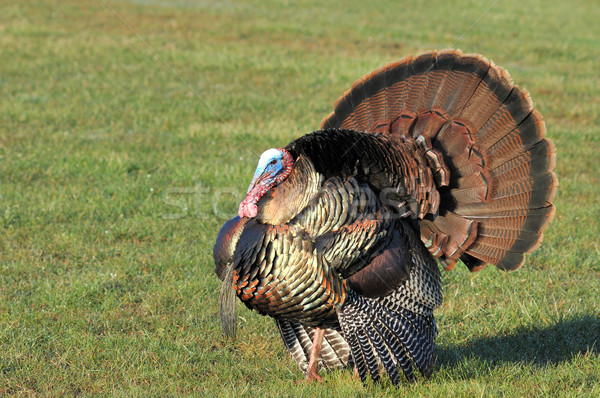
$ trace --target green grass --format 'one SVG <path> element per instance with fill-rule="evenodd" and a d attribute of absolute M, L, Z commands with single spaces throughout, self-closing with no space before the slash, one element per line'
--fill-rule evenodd
<path fill-rule="evenodd" d="M 600 375 L 600 247 L 600 171 L 599 2 L 592 0 L 573 3 L 561 1 L 354 2 L 344 5 L 307 1 L 283 6 L 277 1 L 108 1 L 117 14 L 101 1 L 2 1 L 0 9 L 0 395 L 232 396 L 515 396 L 600 396 Z M 336 99 L 357 77 L 410 53 L 451 47 L 481 53 L 509 70 L 517 84 L 529 90 L 557 148 L 557 214 L 541 246 L 518 272 L 502 273 L 491 267 L 472 275 L 462 267 L 444 275 L 445 302 L 437 312 L 439 356 L 433 377 L 413 385 L 362 385 L 347 371 L 324 374 L 324 384 L 295 385 L 302 375 L 283 348 L 272 320 L 238 306 L 240 333 L 234 342 L 222 337 L 217 314 L 218 281 L 213 271 L 212 246 L 221 224 L 235 212 L 261 152 L 316 129 Z"/>

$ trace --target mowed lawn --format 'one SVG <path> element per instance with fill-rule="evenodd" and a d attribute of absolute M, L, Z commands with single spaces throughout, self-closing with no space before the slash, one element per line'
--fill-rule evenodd
<path fill-rule="evenodd" d="M 127 1 L 4 1 L 0 1 L 0 395 L 81 396 L 268 396 L 313 397 L 370 396 L 477 397 L 600 396 L 600 223 L 600 23 L 600 4 L 596 1 L 381 1 L 323 2 L 147 0 Z M 444 275 L 444 304 L 436 313 L 439 330 L 437 363 L 431 379 L 393 387 L 387 382 L 363 385 L 348 371 L 324 373 L 323 384 L 295 384 L 303 376 L 284 349 L 272 320 L 238 305 L 239 338 L 230 341 L 222 335 L 217 314 L 219 282 L 213 270 L 212 247 L 221 224 L 234 215 L 248 185 L 260 153 L 316 129 L 339 95 L 362 75 L 406 55 L 445 47 L 480 53 L 508 69 L 517 84 L 528 89 L 558 150 L 556 172 L 560 181 L 556 216 L 539 248 L 521 270 L 507 274 L 491 267 L 472 275 L 461 265 Z"/>

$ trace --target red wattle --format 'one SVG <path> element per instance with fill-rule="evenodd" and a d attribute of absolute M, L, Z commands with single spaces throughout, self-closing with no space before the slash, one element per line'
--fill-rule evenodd
<path fill-rule="evenodd" d="M 240 218 L 252 218 L 256 217 L 258 211 L 256 203 L 253 203 L 251 197 L 247 197 L 244 201 L 241 202 L 238 210 L 238 214 Z"/>
<path fill-rule="evenodd" d="M 258 212 L 257 203 L 267 190 L 269 188 L 264 186 L 258 180 L 257 184 L 251 187 L 246 197 L 240 204 L 238 211 L 238 215 L 242 218 L 246 217 L 248 218 L 252 218 L 256 217 Z"/>

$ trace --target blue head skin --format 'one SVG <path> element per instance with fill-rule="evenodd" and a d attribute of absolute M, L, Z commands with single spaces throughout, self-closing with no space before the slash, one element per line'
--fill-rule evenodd
<path fill-rule="evenodd" d="M 292 160 L 291 155 L 283 149 L 269 149 L 262 154 L 259 160 L 253 179 L 249 186 L 246 197 L 239 207 L 238 213 L 241 218 L 245 217 L 252 218 L 256 216 L 258 210 L 257 203 L 264 194 L 270 189 L 288 176 L 291 170 Z"/>
<path fill-rule="evenodd" d="M 274 178 L 279 172 L 283 167 L 283 154 L 280 150 L 272 148 L 266 151 L 262 154 L 260 158 L 252 180 L 247 192 L 248 194 L 259 179 L 267 181 Z"/>

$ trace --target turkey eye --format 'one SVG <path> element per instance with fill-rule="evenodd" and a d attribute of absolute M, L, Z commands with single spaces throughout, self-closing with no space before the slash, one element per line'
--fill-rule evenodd
<path fill-rule="evenodd" d="M 276 164 L 276 160 L 272 160 L 270 163 L 270 165 L 275 165 Z"/>

